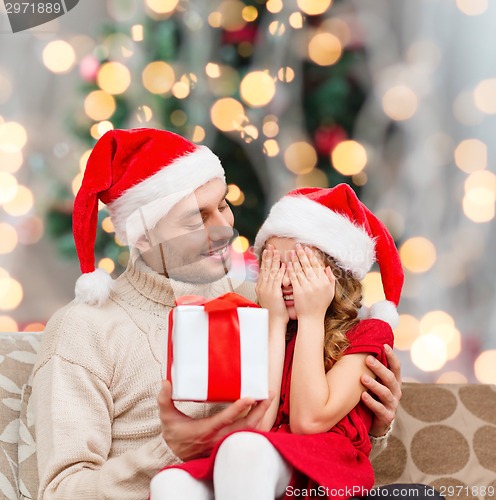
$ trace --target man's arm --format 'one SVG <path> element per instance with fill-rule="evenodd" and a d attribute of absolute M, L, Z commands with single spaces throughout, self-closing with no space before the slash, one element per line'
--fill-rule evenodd
<path fill-rule="evenodd" d="M 107 385 L 98 377 L 84 368 L 55 355 L 37 371 L 34 378 L 35 418 L 40 486 L 38 498 L 44 500 L 76 498 L 80 500 L 95 500 L 112 498 L 122 500 L 145 500 L 148 496 L 150 479 L 162 466 L 180 462 L 168 447 L 159 433 L 145 443 L 114 458 L 109 458 L 112 442 L 113 401 Z"/>

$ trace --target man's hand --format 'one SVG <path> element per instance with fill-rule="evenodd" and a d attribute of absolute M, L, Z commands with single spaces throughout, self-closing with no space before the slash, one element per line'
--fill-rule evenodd
<path fill-rule="evenodd" d="M 175 407 L 171 398 L 171 382 L 163 381 L 161 390 L 157 398 L 159 406 L 162 429 L 162 435 L 168 446 L 177 457 L 184 461 L 208 455 L 220 438 L 232 431 L 246 429 L 254 429 L 262 419 L 270 405 L 272 398 L 258 402 L 250 398 L 239 399 L 217 414 L 203 419 L 194 419 L 184 414 Z"/>
<path fill-rule="evenodd" d="M 389 370 L 373 356 L 368 356 L 366 361 L 368 367 L 377 375 L 377 381 L 366 375 L 361 376 L 361 383 L 370 390 L 379 400 L 375 399 L 372 395 L 365 391 L 362 394 L 362 399 L 367 406 L 374 412 L 374 418 L 369 434 L 378 438 L 386 433 L 395 417 L 401 395 L 401 366 L 398 358 L 390 347 L 386 344 L 385 349 L 389 367 Z"/>

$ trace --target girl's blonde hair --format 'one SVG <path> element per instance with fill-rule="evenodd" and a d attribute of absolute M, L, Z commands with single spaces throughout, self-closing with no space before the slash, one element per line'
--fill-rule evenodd
<path fill-rule="evenodd" d="M 358 313 L 361 306 L 362 298 L 362 286 L 360 281 L 356 279 L 350 271 L 345 271 L 341 269 L 333 258 L 328 255 L 323 253 L 324 260 L 326 265 L 330 266 L 332 272 L 336 279 L 335 292 L 334 298 L 327 310 L 324 321 L 324 363 L 326 372 L 330 369 L 335 362 L 341 357 L 348 346 L 349 342 L 346 336 L 347 332 L 359 322 Z"/>

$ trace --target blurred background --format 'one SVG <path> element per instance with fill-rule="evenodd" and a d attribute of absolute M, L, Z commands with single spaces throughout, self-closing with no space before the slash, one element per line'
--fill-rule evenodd
<path fill-rule="evenodd" d="M 72 299 L 79 268 L 71 233 L 71 208 L 92 147 L 98 138 L 111 128 L 148 127 L 167 128 L 212 148 L 222 160 L 230 186 L 228 199 L 234 208 L 239 235 L 235 249 L 253 260 L 250 245 L 271 204 L 295 186 L 330 186 L 347 181 L 363 200 L 387 225 L 399 246 L 406 277 L 396 341 L 405 379 L 426 382 L 496 382 L 496 233 L 495 229 L 496 165 L 496 4 L 484 0 L 84 0 L 64 16 L 29 31 L 12 34 L 4 5 L 0 3 L 0 331 L 40 330 L 55 311 Z M 129 250 L 116 239 L 105 206 L 101 206 L 97 244 L 97 264 L 118 276 L 126 266 Z M 380 274 L 374 270 L 365 279 L 365 304 L 381 299 Z"/>

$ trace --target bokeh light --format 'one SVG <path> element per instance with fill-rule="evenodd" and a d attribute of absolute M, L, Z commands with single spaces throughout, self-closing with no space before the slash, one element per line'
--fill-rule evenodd
<path fill-rule="evenodd" d="M 262 129 L 265 136 L 269 138 L 273 138 L 277 136 L 279 132 L 279 128 L 278 119 L 275 115 L 269 115 L 264 118 L 263 127 Z"/>
<path fill-rule="evenodd" d="M 87 115 L 93 120 L 98 121 L 106 120 L 112 116 L 116 108 L 116 103 L 114 97 L 110 94 L 102 90 L 97 90 L 90 93 L 86 98 L 84 102 L 84 108 Z"/>
<path fill-rule="evenodd" d="M 268 29 L 269 33 L 274 36 L 282 36 L 285 32 L 286 30 L 285 25 L 282 21 L 275 20 L 270 23 Z"/>
<path fill-rule="evenodd" d="M 5 311 L 9 311 L 13 310 L 17 308 L 21 302 L 23 298 L 23 290 L 21 285 L 16 279 L 10 278 L 0 278 L 0 310 Z"/>
<path fill-rule="evenodd" d="M 243 19 L 247 22 L 252 22 L 256 20 L 258 16 L 258 11 L 256 7 L 254 6 L 245 6 L 242 11 L 242 15 Z"/>
<path fill-rule="evenodd" d="M 14 227 L 7 223 L 0 223 L 0 254 L 8 254 L 12 252 L 16 248 L 18 241 L 17 233 Z"/>
<path fill-rule="evenodd" d="M 279 145 L 277 141 L 273 139 L 269 139 L 264 142 L 263 147 L 263 152 L 269 157 L 274 157 L 278 155 L 280 151 L 280 149 Z"/>
<path fill-rule="evenodd" d="M 14 173 L 18 171 L 21 167 L 24 160 L 22 152 L 20 150 L 12 151 L 7 151 L 3 150 L 0 143 L 0 172 Z"/>
<path fill-rule="evenodd" d="M 246 252 L 249 248 L 250 244 L 248 239 L 246 237 L 242 236 L 238 236 L 233 240 L 232 245 L 233 250 L 237 252 L 238 253 L 242 253 Z"/>
<path fill-rule="evenodd" d="M 5 122 L 0 124 L 0 151 L 8 153 L 15 153 L 21 150 L 25 145 L 27 141 L 27 134 L 25 128 L 20 124 L 16 122 Z"/>
<path fill-rule="evenodd" d="M 17 193 L 18 189 L 18 185 L 17 180 L 14 176 L 9 173 L 5 172 L 0 172 L 0 205 L 8 203 L 14 199 Z"/>
<path fill-rule="evenodd" d="M 83 174 L 86 168 L 87 162 L 92 151 L 91 149 L 87 150 L 81 155 L 79 162 L 80 172 Z"/>
<path fill-rule="evenodd" d="M 175 83 L 174 84 L 172 88 L 172 94 L 178 99 L 184 99 L 189 96 L 190 93 L 190 89 L 189 85 L 184 82 L 179 81 Z"/>
<path fill-rule="evenodd" d="M 102 65 L 99 69 L 97 75 L 97 83 L 101 89 L 113 95 L 118 95 L 124 93 L 128 89 L 131 82 L 131 75 L 129 69 L 119 62 L 109 62 Z"/>
<path fill-rule="evenodd" d="M 171 121 L 171 123 L 177 127 L 181 127 L 187 123 L 188 117 L 186 113 L 182 110 L 181 109 L 177 109 L 172 112 L 170 117 Z"/>
<path fill-rule="evenodd" d="M 291 67 L 287 66 L 279 69 L 278 74 L 278 79 L 283 82 L 289 83 L 294 80 L 295 74 L 294 70 Z"/>
<path fill-rule="evenodd" d="M 474 172 L 465 180 L 465 194 L 462 202 L 464 214 L 475 223 L 482 223 L 491 221 L 495 216 L 496 192 L 496 176 L 490 171 L 483 170 Z"/>
<path fill-rule="evenodd" d="M 418 98 L 414 91 L 410 88 L 404 85 L 397 85 L 387 90 L 382 99 L 382 104 L 384 112 L 388 117 L 394 120 L 399 121 L 407 120 L 414 115 L 418 107 Z"/>
<path fill-rule="evenodd" d="M 218 8 L 220 15 L 220 24 L 225 30 L 230 31 L 239 31 L 247 24 L 243 16 L 243 11 L 246 6 L 244 3 L 238 0 L 225 0 L 221 2 Z"/>
<path fill-rule="evenodd" d="M 438 310 L 427 313 L 420 320 L 419 328 L 422 335 L 432 335 L 436 336 L 444 343 L 446 351 L 446 357 L 448 361 L 458 356 L 461 350 L 461 337 L 460 332 L 456 329 L 454 319 L 447 313 L 443 311 Z"/>
<path fill-rule="evenodd" d="M 487 168 L 487 145 L 478 139 L 466 139 L 459 143 L 455 150 L 454 155 L 456 165 L 463 171 L 469 173 Z"/>
<path fill-rule="evenodd" d="M 496 384 L 496 349 L 484 351 L 478 356 L 474 364 L 474 369 L 476 377 L 480 383 L 491 384 Z"/>
<path fill-rule="evenodd" d="M 245 200 L 245 196 L 243 192 L 238 186 L 234 184 L 227 185 L 229 190 L 227 195 L 226 198 L 230 204 L 231 203 L 234 206 L 238 206 L 243 204 Z"/>
<path fill-rule="evenodd" d="M 364 147 L 356 141 L 352 140 L 347 140 L 339 143 L 331 152 L 331 161 L 333 166 L 336 170 L 344 175 L 353 175 L 362 171 L 365 167 L 367 163 L 367 153 Z"/>
<path fill-rule="evenodd" d="M 15 196 L 13 199 L 3 205 L 4 210 L 11 216 L 19 216 L 24 215 L 29 212 L 32 208 L 34 203 L 34 199 L 31 190 L 24 186 L 19 185 Z"/>
<path fill-rule="evenodd" d="M 103 219 L 102 224 L 102 228 L 105 232 L 109 233 L 113 233 L 114 231 L 114 226 L 110 217 L 107 217 Z"/>
<path fill-rule="evenodd" d="M 425 237 L 413 237 L 405 241 L 400 247 L 399 251 L 402 264 L 408 270 L 414 273 L 423 273 L 429 270 L 434 264 L 436 260 L 436 249 L 433 243 Z"/>
<path fill-rule="evenodd" d="M 303 26 L 303 17 L 301 13 L 299 12 L 295 12 L 291 14 L 289 18 L 289 22 L 292 28 L 297 29 L 301 29 Z"/>
<path fill-rule="evenodd" d="M 56 74 L 65 73 L 71 70 L 75 64 L 76 56 L 74 49 L 68 42 L 61 40 L 57 40 L 48 43 L 44 49 L 42 54 L 42 58 L 45 65 L 49 70 Z"/>
<path fill-rule="evenodd" d="M 226 132 L 236 130 L 240 128 L 241 124 L 245 119 L 245 113 L 243 105 L 240 102 L 233 98 L 221 98 L 214 103 L 210 112 L 212 123 L 220 130 Z"/>
<path fill-rule="evenodd" d="M 206 133 L 204 128 L 198 125 L 196 125 L 193 130 L 192 137 L 192 141 L 196 143 L 200 143 L 205 139 Z"/>
<path fill-rule="evenodd" d="M 442 384 L 464 384 L 468 382 L 466 376 L 459 372 L 455 371 L 449 371 L 441 374 L 435 383 Z"/>
<path fill-rule="evenodd" d="M 248 124 L 248 125 L 242 127 L 240 131 L 241 136 L 244 140 L 246 143 L 250 143 L 258 138 L 259 134 L 259 132 L 257 128 L 253 125 L 252 124 Z"/>
<path fill-rule="evenodd" d="M 268 0 L 265 6 L 268 11 L 274 14 L 278 13 L 282 10 L 283 6 L 283 4 L 282 0 Z"/>
<path fill-rule="evenodd" d="M 297 0 L 297 4 L 299 8 L 303 12 L 308 15 L 319 15 L 323 13 L 331 6 L 332 0 Z"/>
<path fill-rule="evenodd" d="M 142 76 L 142 81 L 145 88 L 150 92 L 154 94 L 165 94 L 170 91 L 175 82 L 175 74 L 174 69 L 170 65 L 163 61 L 155 61 L 148 64 L 143 71 Z"/>
<path fill-rule="evenodd" d="M 247 74 L 242 80 L 240 86 L 240 90 L 241 98 L 249 105 L 253 107 L 259 107 L 267 105 L 274 97 L 276 90 L 274 81 L 270 75 L 263 71 L 254 71 Z"/>
<path fill-rule="evenodd" d="M 115 264 L 113 260 L 109 258 L 102 258 L 98 263 L 97 267 L 104 270 L 110 274 L 114 271 L 115 267 Z"/>
<path fill-rule="evenodd" d="M 175 10 L 180 0 L 145 0 L 146 5 L 150 10 L 159 15 L 170 14 Z"/>
<path fill-rule="evenodd" d="M 284 161 L 287 168 L 292 172 L 298 174 L 302 174 L 310 172 L 316 165 L 318 160 L 317 153 L 313 145 L 305 141 L 298 141 L 288 146 L 284 153 Z"/>
<path fill-rule="evenodd" d="M 475 16 L 483 14 L 488 8 L 488 0 L 456 0 L 456 4 L 460 11 L 467 15 L 471 16 Z"/>
<path fill-rule="evenodd" d="M 496 79 L 487 79 L 480 82 L 476 87 L 474 91 L 474 99 L 476 107 L 481 111 L 486 114 L 496 114 Z"/>
<path fill-rule="evenodd" d="M 418 319 L 411 315 L 405 314 L 401 314 L 399 317 L 399 322 L 394 331 L 395 335 L 395 346 L 397 349 L 406 351 L 410 349 L 413 343 L 420 335 L 420 325 Z"/>
<path fill-rule="evenodd" d="M 76 196 L 81 186 L 83 178 L 83 174 L 79 173 L 74 178 L 71 184 L 71 187 L 73 195 Z"/>
<path fill-rule="evenodd" d="M 143 105 L 144 106 L 139 106 L 136 113 L 136 117 L 139 123 L 146 123 L 151 121 L 153 117 L 153 112 L 151 108 L 149 106 Z"/>
<path fill-rule="evenodd" d="M 477 171 L 470 174 L 465 181 L 464 186 L 465 192 L 467 193 L 473 190 L 486 189 L 492 196 L 492 197 L 496 196 L 496 175 L 489 171 L 484 170 L 482 171 Z"/>
<path fill-rule="evenodd" d="M 205 69 L 206 74 L 211 78 L 216 78 L 220 77 L 221 73 L 219 64 L 209 62 L 206 66 Z"/>
<path fill-rule="evenodd" d="M 17 332 L 19 329 L 17 322 L 12 318 L 8 316 L 4 315 L 0 315 L 0 332 Z"/>
<path fill-rule="evenodd" d="M 330 33 L 322 32 L 324 33 L 318 33 L 311 38 L 308 47 L 308 54 L 310 59 L 317 64 L 321 66 L 328 66 L 336 63 L 340 58 L 342 54 L 342 48 L 341 43 L 338 37 Z"/>
<path fill-rule="evenodd" d="M 143 26 L 144 25 L 138 24 L 131 26 L 131 36 L 133 41 L 138 42 L 143 41 L 144 37 L 144 33 Z"/>
<path fill-rule="evenodd" d="M 417 367 L 426 372 L 431 372 L 441 369 L 445 364 L 447 360 L 447 352 L 445 343 L 436 335 L 426 334 L 415 339 L 411 347 L 411 358 L 413 362 Z"/>
<path fill-rule="evenodd" d="M 378 302 L 385 300 L 384 291 L 381 277 L 380 272 L 369 272 L 362 281 L 363 293 L 363 298 L 362 302 L 364 306 L 369 307 Z"/>
<path fill-rule="evenodd" d="M 42 323 L 38 322 L 34 322 L 26 325 L 23 329 L 24 332 L 40 332 L 44 331 L 46 325 Z"/>

